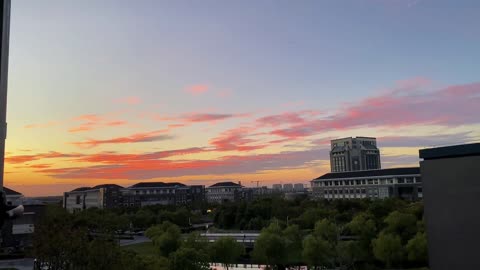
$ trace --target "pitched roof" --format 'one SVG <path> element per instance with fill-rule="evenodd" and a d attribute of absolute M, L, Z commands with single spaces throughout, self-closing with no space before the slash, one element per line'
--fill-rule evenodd
<path fill-rule="evenodd" d="M 91 188 L 92 189 L 107 188 L 118 188 L 120 189 L 124 187 L 114 184 L 100 184 L 102 185 L 98 185 Z"/>
<path fill-rule="evenodd" d="M 71 192 L 80 191 L 84 191 L 89 190 L 92 188 L 90 187 L 81 187 L 71 190 Z"/>
<path fill-rule="evenodd" d="M 3 191 L 4 191 L 6 195 L 22 195 L 22 194 L 18 192 L 13 190 L 6 187 L 3 187 Z"/>
<path fill-rule="evenodd" d="M 242 187 L 241 185 L 233 182 L 220 182 L 210 186 L 211 187 Z"/>
<path fill-rule="evenodd" d="M 185 185 L 181 183 L 175 182 L 168 183 L 160 182 L 141 182 L 131 186 L 130 188 L 147 188 L 156 187 L 160 188 L 169 187 L 185 187 Z"/>
<path fill-rule="evenodd" d="M 403 168 L 392 168 L 386 169 L 370 170 L 358 171 L 344 172 L 328 173 L 321 176 L 313 180 L 313 181 L 317 180 L 332 179 L 353 178 L 368 177 L 380 176 L 401 175 L 411 175 L 420 174 L 420 167 L 405 167 Z"/>

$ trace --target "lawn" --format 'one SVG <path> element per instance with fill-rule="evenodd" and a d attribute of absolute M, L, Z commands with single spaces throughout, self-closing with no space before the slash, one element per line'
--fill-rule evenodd
<path fill-rule="evenodd" d="M 122 247 L 123 249 L 133 251 L 139 254 L 146 255 L 153 255 L 155 256 L 159 254 L 159 253 L 155 248 L 152 242 L 147 242 L 143 243 L 140 243 L 126 246 Z"/>

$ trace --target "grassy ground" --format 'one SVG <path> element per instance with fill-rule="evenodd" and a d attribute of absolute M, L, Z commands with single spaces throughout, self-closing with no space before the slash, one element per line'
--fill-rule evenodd
<path fill-rule="evenodd" d="M 141 243 L 122 247 L 123 249 L 133 251 L 139 254 L 146 255 L 158 255 L 158 251 L 155 248 L 152 242 L 144 242 L 146 243 Z"/>

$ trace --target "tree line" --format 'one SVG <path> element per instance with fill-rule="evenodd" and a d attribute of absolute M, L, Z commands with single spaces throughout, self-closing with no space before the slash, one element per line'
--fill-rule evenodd
<path fill-rule="evenodd" d="M 266 265 L 273 269 L 286 269 L 300 265 L 308 265 L 310 269 L 360 269 L 411 268 L 427 266 L 427 249 L 422 202 L 408 202 L 396 199 L 376 200 L 330 201 L 312 201 L 306 199 L 291 201 L 273 197 L 247 202 L 228 203 L 220 205 L 207 205 L 200 209 L 191 209 L 184 207 L 153 206 L 135 209 L 117 209 L 107 210 L 93 209 L 71 214 L 58 207 L 50 207 L 36 230 L 34 240 L 34 252 L 38 260 L 50 264 L 50 269 L 77 269 L 81 270 L 98 269 L 208 269 L 208 262 L 218 262 L 227 266 L 244 260 Z M 248 250 L 231 238 L 221 239 L 213 244 L 208 242 L 197 233 L 186 234 L 185 230 L 190 224 L 212 219 L 215 226 L 209 230 L 261 230 L 253 250 Z M 140 254 L 120 248 L 115 237 L 116 232 L 134 229 L 147 229 L 144 234 L 152 239 L 155 255 Z"/>

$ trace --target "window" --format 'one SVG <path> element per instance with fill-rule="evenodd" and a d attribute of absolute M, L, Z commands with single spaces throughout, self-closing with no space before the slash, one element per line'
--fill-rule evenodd
<path fill-rule="evenodd" d="M 416 177 L 416 181 L 417 183 L 421 183 L 422 181 L 421 177 Z"/>
<path fill-rule="evenodd" d="M 76 197 L 76 204 L 81 204 L 81 197 L 82 196 L 78 195 Z"/>
<path fill-rule="evenodd" d="M 401 184 L 405 183 L 404 179 L 402 178 L 398 178 L 398 183 Z"/>
<path fill-rule="evenodd" d="M 356 185 L 360 185 L 361 184 L 361 180 L 355 180 L 356 184 Z"/>

